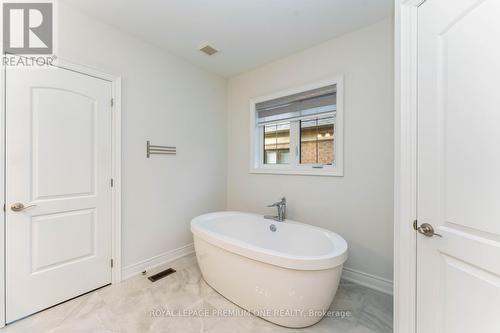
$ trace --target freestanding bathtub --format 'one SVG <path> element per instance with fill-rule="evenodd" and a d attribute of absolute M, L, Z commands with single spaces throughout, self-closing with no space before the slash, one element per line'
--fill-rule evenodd
<path fill-rule="evenodd" d="M 203 278 L 212 287 L 229 300 L 252 313 L 278 325 L 298 328 L 313 325 L 322 319 L 332 302 L 336 293 L 341 275 L 343 264 L 347 258 L 347 243 L 343 238 L 331 231 L 292 221 L 279 222 L 265 219 L 260 215 L 237 212 L 220 212 L 198 216 L 191 221 L 191 230 L 193 234 L 196 254 Z"/>

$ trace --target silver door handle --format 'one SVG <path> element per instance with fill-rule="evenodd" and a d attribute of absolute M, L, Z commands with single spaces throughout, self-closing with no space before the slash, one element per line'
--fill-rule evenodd
<path fill-rule="evenodd" d="M 30 205 L 26 206 L 22 203 L 15 203 L 11 206 L 11 210 L 15 212 L 19 212 L 32 207 L 36 207 L 36 205 Z"/>
<path fill-rule="evenodd" d="M 421 234 L 427 237 L 431 237 L 435 236 L 442 237 L 442 235 L 440 234 L 435 233 L 434 230 L 433 226 L 427 223 L 424 223 L 417 227 L 416 222 L 414 225 L 415 230 L 419 232 Z"/>

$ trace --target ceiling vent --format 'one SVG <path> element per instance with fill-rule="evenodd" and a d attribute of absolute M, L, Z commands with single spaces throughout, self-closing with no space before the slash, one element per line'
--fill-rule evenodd
<path fill-rule="evenodd" d="M 211 46 L 207 44 L 202 44 L 204 45 L 201 45 L 199 50 L 204 53 L 210 56 L 220 51 Z"/>

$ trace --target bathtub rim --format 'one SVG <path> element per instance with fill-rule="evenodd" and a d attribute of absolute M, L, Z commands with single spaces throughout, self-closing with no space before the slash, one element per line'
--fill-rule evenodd
<path fill-rule="evenodd" d="M 244 212 L 232 211 L 224 211 L 205 214 L 196 217 L 191 220 L 191 231 L 193 235 L 200 238 L 213 245 L 247 258 L 280 267 L 289 269 L 302 270 L 318 270 L 333 269 L 344 264 L 348 256 L 348 244 L 341 236 L 329 230 L 303 223 L 291 220 L 287 220 L 284 222 L 275 222 L 275 224 L 280 223 L 297 224 L 329 234 L 334 245 L 334 251 L 324 255 L 314 256 L 302 256 L 289 254 L 269 249 L 262 248 L 243 241 L 214 232 L 213 232 L 202 226 L 203 220 L 207 218 L 212 218 L 221 217 L 229 215 L 245 215 L 263 219 L 262 215 Z M 269 221 L 270 225 L 274 222 Z"/>

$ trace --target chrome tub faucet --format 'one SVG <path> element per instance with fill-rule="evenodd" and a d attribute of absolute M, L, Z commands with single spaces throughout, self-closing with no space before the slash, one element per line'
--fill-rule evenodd
<path fill-rule="evenodd" d="M 286 198 L 284 197 L 278 202 L 274 203 L 270 205 L 267 206 L 270 207 L 276 207 L 278 212 L 278 216 L 269 216 L 267 215 L 263 217 L 266 219 L 271 219 L 280 222 L 284 222 L 286 218 Z"/>

